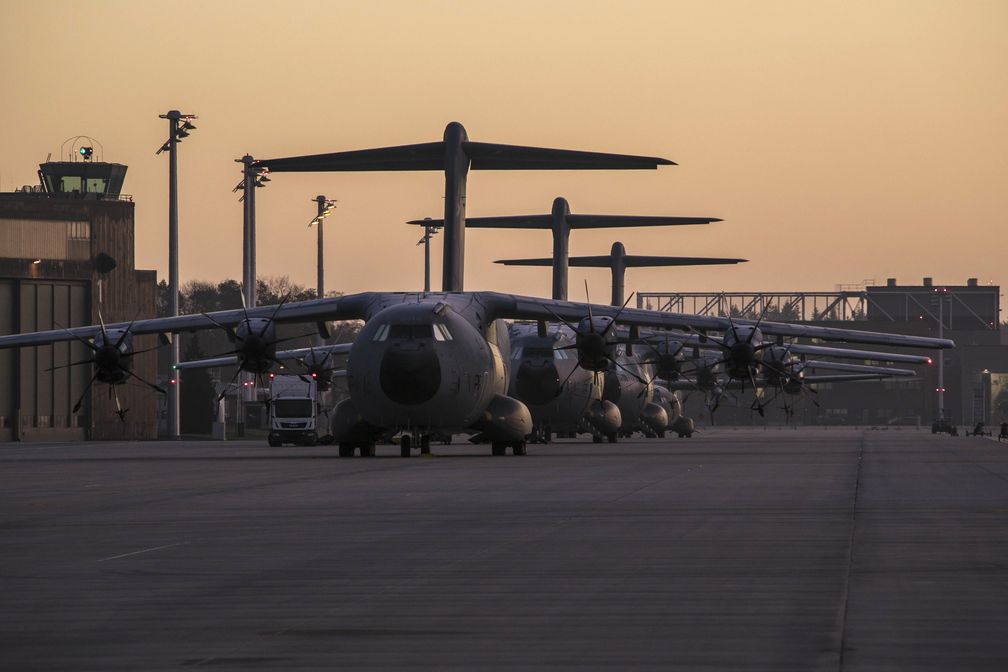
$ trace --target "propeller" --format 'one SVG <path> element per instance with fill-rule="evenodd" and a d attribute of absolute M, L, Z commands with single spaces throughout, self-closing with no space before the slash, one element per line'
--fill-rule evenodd
<path fill-rule="evenodd" d="M 72 413 L 77 414 L 80 410 L 84 400 L 96 381 L 109 383 L 109 398 L 116 401 L 116 414 L 124 424 L 127 410 L 122 407 L 115 387 L 132 378 L 160 394 L 167 394 L 166 390 L 134 372 L 131 366 L 133 356 L 157 350 L 160 346 L 138 350 L 133 350 L 128 340 L 139 313 L 133 318 L 125 329 L 112 341 L 101 311 L 99 307 L 98 314 L 100 329 L 100 344 L 83 338 L 58 323 L 53 323 L 58 327 L 86 346 L 92 354 L 91 358 L 51 367 L 47 371 L 86 365 L 93 365 L 95 369 L 84 390 L 72 408 Z"/>

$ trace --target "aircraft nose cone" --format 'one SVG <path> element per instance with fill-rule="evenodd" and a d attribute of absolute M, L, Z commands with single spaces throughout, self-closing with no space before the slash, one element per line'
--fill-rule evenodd
<path fill-rule="evenodd" d="M 441 367 L 437 356 L 432 348 L 422 346 L 413 348 L 397 346 L 392 346 L 386 350 L 381 360 L 379 379 L 381 388 L 385 395 L 394 402 L 406 405 L 419 405 L 433 398 L 441 384 Z"/>
<path fill-rule="evenodd" d="M 527 361 L 523 361 L 519 367 L 516 376 L 516 390 L 520 399 L 531 404 L 545 404 L 551 402 L 560 393 L 560 379 L 556 368 L 552 361 L 538 364 Z"/>

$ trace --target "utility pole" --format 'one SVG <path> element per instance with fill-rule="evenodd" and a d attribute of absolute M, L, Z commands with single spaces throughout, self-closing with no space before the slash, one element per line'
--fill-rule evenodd
<path fill-rule="evenodd" d="M 178 143 L 197 127 L 190 122 L 198 117 L 192 114 L 182 114 L 177 109 L 158 116 L 169 121 L 169 137 L 156 154 L 167 151 L 169 155 L 169 261 L 168 266 L 169 316 L 174 317 L 178 316 L 178 255 L 178 199 L 177 176 L 177 151 Z M 169 384 L 167 393 L 167 434 L 170 439 L 178 439 L 180 435 L 180 416 L 179 411 L 180 401 L 178 384 Z M 178 338 L 173 338 L 170 345 L 169 355 L 171 376 L 175 380 L 179 356 Z"/>
<path fill-rule="evenodd" d="M 317 224 L 317 298 L 324 298 L 324 260 L 323 237 L 323 220 L 333 212 L 336 206 L 337 201 L 334 199 L 328 199 L 323 195 L 318 195 L 312 200 L 317 203 L 317 214 L 308 224 L 308 229 Z"/>
<path fill-rule="evenodd" d="M 940 348 L 938 356 L 938 379 L 937 400 L 940 419 L 945 419 L 945 410 L 944 395 L 945 391 L 944 382 L 944 350 Z M 944 338 L 944 310 L 945 298 L 944 294 L 947 290 L 944 287 L 938 290 L 939 320 L 938 338 Z"/>
<path fill-rule="evenodd" d="M 327 201 L 325 195 L 319 195 L 314 199 L 317 204 L 317 213 L 316 220 L 318 225 L 317 228 L 317 291 L 316 298 L 320 299 L 324 297 L 324 263 L 323 240 L 323 224 L 322 222 Z"/>
<path fill-rule="evenodd" d="M 424 293 L 430 293 L 430 241 L 433 236 L 436 235 L 440 227 L 432 218 L 426 217 L 423 222 L 424 226 L 424 235 L 416 245 L 424 244 Z"/>
<path fill-rule="evenodd" d="M 243 164 L 242 174 L 243 180 L 235 190 L 241 189 L 242 193 L 241 200 L 243 204 L 243 248 L 242 271 L 242 290 L 246 307 L 250 308 L 255 305 L 255 261 L 254 205 L 255 173 L 252 167 L 254 159 L 251 155 L 247 154 L 235 161 Z"/>

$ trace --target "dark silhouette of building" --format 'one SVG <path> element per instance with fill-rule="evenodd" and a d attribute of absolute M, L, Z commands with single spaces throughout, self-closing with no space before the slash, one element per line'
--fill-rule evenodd
<path fill-rule="evenodd" d="M 134 202 L 120 193 L 127 166 L 91 160 L 91 147 L 79 147 L 64 161 L 42 163 L 39 170 L 40 184 L 0 195 L 0 333 L 7 334 L 98 323 L 99 311 L 107 323 L 155 316 L 156 272 L 134 269 Z M 155 439 L 161 401 L 151 389 L 130 383 L 118 387 L 119 399 L 128 412 L 123 423 L 117 416 L 106 385 L 96 384 L 76 415 L 71 410 L 91 379 L 92 365 L 65 366 L 73 362 L 89 360 L 90 354 L 84 344 L 69 342 L 51 345 L 0 351 L 0 440 Z M 133 370 L 148 380 L 156 380 L 156 354 L 149 352 L 134 356 Z M 156 336 L 134 338 L 135 351 L 157 346 Z"/>

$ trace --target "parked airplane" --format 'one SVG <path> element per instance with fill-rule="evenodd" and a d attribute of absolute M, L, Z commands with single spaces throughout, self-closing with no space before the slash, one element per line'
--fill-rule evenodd
<path fill-rule="evenodd" d="M 136 334 L 169 333 L 218 327 L 233 330 L 245 361 L 261 364 L 276 358 L 275 322 L 306 323 L 356 319 L 366 322 L 352 344 L 347 365 L 350 396 L 335 411 L 331 428 L 344 456 L 358 449 L 363 456 L 373 454 L 377 436 L 404 430 L 403 454 L 409 454 L 410 444 L 429 441 L 430 434 L 477 430 L 487 435 L 497 456 L 510 447 L 517 455 L 525 452 L 525 436 L 533 429 L 528 406 L 505 393 L 510 360 L 504 319 L 576 323 L 575 341 L 578 363 L 592 370 L 607 364 L 618 341 L 613 326 L 617 322 L 639 328 L 723 331 L 753 324 L 720 318 L 590 305 L 587 317 L 582 306 L 566 302 L 490 292 L 464 292 L 462 287 L 465 181 L 469 168 L 513 169 L 518 168 L 651 168 L 672 162 L 662 159 L 469 142 L 461 125 L 453 122 L 446 129 L 443 142 L 257 162 L 272 172 L 343 170 L 445 170 L 446 179 L 443 293 L 412 293 L 370 292 L 239 310 L 141 320 L 129 325 L 111 325 Z M 954 348 L 951 340 L 769 322 L 761 323 L 763 334 L 907 347 Z M 74 339 L 95 339 L 105 326 L 95 326 L 0 336 L 0 348 L 34 346 Z M 119 347 L 114 362 L 93 358 L 98 375 L 120 375 L 123 350 Z M 248 327 L 242 339 L 237 329 Z"/>

